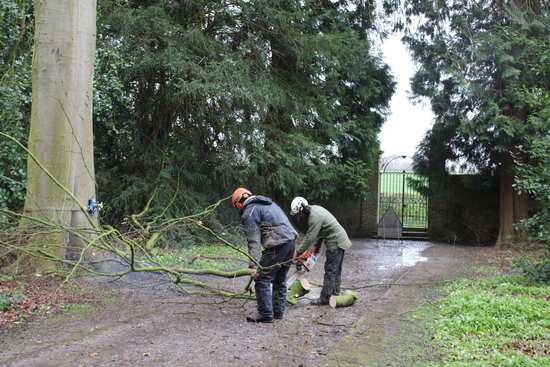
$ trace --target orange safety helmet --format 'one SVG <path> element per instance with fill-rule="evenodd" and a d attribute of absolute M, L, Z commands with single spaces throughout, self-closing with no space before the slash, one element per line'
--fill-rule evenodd
<path fill-rule="evenodd" d="M 235 208 L 239 209 L 240 211 L 243 207 L 243 206 L 241 202 L 242 199 L 244 194 L 248 194 L 248 196 L 253 196 L 251 192 L 248 190 L 244 188 L 239 188 L 234 191 L 234 192 L 232 196 L 232 202 Z"/>

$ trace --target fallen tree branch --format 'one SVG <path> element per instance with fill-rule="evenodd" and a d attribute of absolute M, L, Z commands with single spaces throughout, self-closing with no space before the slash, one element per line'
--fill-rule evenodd
<path fill-rule="evenodd" d="M 315 320 L 313 322 L 316 324 L 328 326 L 345 327 L 353 328 L 354 326 L 355 325 L 344 324 L 340 324 L 328 323 Z"/>
<path fill-rule="evenodd" d="M 228 272 L 220 270 L 214 269 L 173 269 L 183 274 L 207 275 L 213 275 L 226 278 L 233 278 L 245 276 L 250 276 L 250 269 L 242 269 Z"/>
<path fill-rule="evenodd" d="M 353 290 L 357 290 L 361 289 L 368 288 L 383 286 L 417 286 L 432 285 L 445 284 L 451 282 L 451 280 L 445 280 L 441 281 L 432 282 L 416 283 L 378 283 L 370 285 L 358 287 L 346 287 L 346 289 Z"/>

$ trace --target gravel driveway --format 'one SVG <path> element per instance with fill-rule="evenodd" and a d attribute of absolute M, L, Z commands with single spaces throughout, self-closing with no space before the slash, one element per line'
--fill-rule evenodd
<path fill-rule="evenodd" d="M 497 272 L 509 268 L 504 253 L 490 248 L 452 246 L 426 242 L 354 239 L 354 245 L 344 256 L 343 289 L 353 289 L 360 294 L 358 301 L 351 307 L 333 309 L 329 306 L 310 306 L 309 301 L 318 297 L 322 281 L 324 256 L 307 277 L 313 290 L 295 306 L 288 305 L 284 320 L 277 320 L 272 324 L 254 324 L 246 322 L 245 316 L 256 308 L 253 301 L 214 299 L 195 294 L 177 295 L 155 291 L 136 292 L 124 283 L 108 283 L 91 280 L 86 286 L 94 287 L 118 301 L 100 303 L 86 312 L 72 312 L 39 320 L 24 330 L 6 332 L 0 342 L 0 365 L 12 367 L 49 366 L 318 366 L 413 366 L 417 360 L 437 358 L 409 316 L 411 312 L 437 296 L 436 283 L 450 278 L 475 275 L 483 265 Z M 196 279 L 241 291 L 249 279 L 225 279 L 201 277 Z"/>

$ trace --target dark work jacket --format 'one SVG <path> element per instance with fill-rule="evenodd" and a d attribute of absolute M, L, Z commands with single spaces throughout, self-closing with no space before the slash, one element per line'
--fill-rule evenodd
<path fill-rule="evenodd" d="M 247 238 L 250 255 L 259 262 L 262 248 L 269 249 L 284 244 L 297 238 L 298 234 L 291 224 L 288 218 L 281 208 L 269 198 L 262 196 L 252 196 L 245 201 L 243 205 L 243 209 L 238 213 Z M 252 261 L 250 265 L 251 270 L 258 267 Z"/>

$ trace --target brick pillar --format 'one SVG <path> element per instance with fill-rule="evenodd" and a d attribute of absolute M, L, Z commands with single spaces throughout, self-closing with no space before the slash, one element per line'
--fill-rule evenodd
<path fill-rule="evenodd" d="M 380 165 L 380 155 L 374 165 L 372 178 L 367 182 L 368 190 L 368 197 L 365 201 L 361 203 L 360 218 L 360 224 L 357 236 L 372 237 L 375 232 L 376 232 L 379 220 L 379 207 Z"/>

